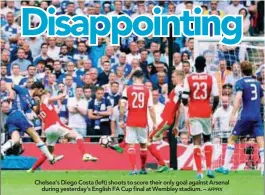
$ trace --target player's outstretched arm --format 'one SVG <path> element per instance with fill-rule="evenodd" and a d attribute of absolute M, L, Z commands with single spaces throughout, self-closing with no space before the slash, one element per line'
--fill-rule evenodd
<path fill-rule="evenodd" d="M 54 103 L 56 101 L 62 98 L 66 97 L 66 93 L 62 93 L 64 94 L 56 95 L 58 96 L 49 97 L 48 102 L 48 104 Z"/>
<path fill-rule="evenodd" d="M 150 106 L 149 109 L 149 113 L 153 123 L 153 125 L 154 131 L 156 129 L 157 125 L 156 120 L 156 116 L 154 106 Z"/>

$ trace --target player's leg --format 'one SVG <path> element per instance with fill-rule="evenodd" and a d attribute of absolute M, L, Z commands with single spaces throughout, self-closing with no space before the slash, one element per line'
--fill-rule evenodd
<path fill-rule="evenodd" d="M 214 178 L 215 176 L 213 171 L 212 170 L 212 163 L 213 147 L 211 141 L 211 119 L 209 118 L 204 118 L 200 120 L 203 127 L 203 132 L 204 150 L 206 162 L 206 170 L 207 168 L 206 175 L 210 178 Z"/>
<path fill-rule="evenodd" d="M 36 144 L 37 146 L 41 151 L 47 158 L 50 162 L 52 164 L 53 164 L 58 161 L 62 159 L 63 157 L 63 155 L 54 156 L 49 152 L 48 148 L 45 144 L 41 139 L 38 134 L 33 127 L 29 127 L 26 131 L 26 132 L 33 140 Z"/>
<path fill-rule="evenodd" d="M 137 138 L 136 129 L 133 127 L 128 127 L 127 125 L 126 129 L 126 133 L 125 142 L 127 143 L 128 147 L 127 154 L 128 152 L 129 160 L 132 168 L 132 172 L 131 170 L 130 175 L 135 175 L 139 172 L 137 172 L 136 161 L 136 154 L 135 145 L 137 142 Z"/>
<path fill-rule="evenodd" d="M 195 163 L 197 171 L 197 175 L 196 178 L 198 179 L 202 179 L 203 177 L 202 171 L 201 148 L 201 135 L 203 132 L 203 128 L 198 118 L 190 118 L 190 134 L 191 134 L 193 138 L 193 142 L 194 146 L 193 153 Z"/>
<path fill-rule="evenodd" d="M 147 151 L 148 135 L 148 129 L 146 128 L 138 128 L 136 129 L 137 135 L 137 139 L 140 145 L 140 153 L 141 165 L 141 169 L 139 173 L 142 174 L 147 174 L 146 167 L 147 155 Z"/>
<path fill-rule="evenodd" d="M 161 155 L 156 146 L 153 142 L 152 140 L 160 135 L 171 126 L 164 121 L 160 123 L 155 131 L 151 132 L 149 136 L 148 150 L 151 154 L 158 162 L 159 166 L 157 170 L 157 172 L 161 172 L 169 170 L 168 169 L 168 167 L 166 165 L 164 160 Z"/>
<path fill-rule="evenodd" d="M 253 133 L 256 137 L 257 142 L 259 149 L 259 154 L 261 161 L 261 174 L 263 177 L 264 173 L 264 127 L 262 123 L 262 121 L 259 121 L 254 124 L 254 129 L 253 127 L 254 133 Z"/>
<path fill-rule="evenodd" d="M 223 166 L 216 169 L 216 172 L 226 174 L 228 174 L 230 169 L 230 162 L 234 153 L 236 140 L 237 140 L 238 136 L 242 135 L 246 135 L 252 127 L 251 121 L 246 121 L 238 120 L 234 128 L 233 129 L 231 136 L 228 138 L 228 142 L 225 155 L 224 164 Z"/>
<path fill-rule="evenodd" d="M 75 139 L 81 153 L 82 153 L 83 157 L 83 161 L 87 162 L 88 161 L 92 161 L 94 162 L 98 160 L 98 159 L 87 152 L 85 146 L 84 141 L 82 136 L 74 130 L 71 130 L 69 127 L 60 125 L 59 124 L 62 136 L 66 138 L 67 139 Z"/>
<path fill-rule="evenodd" d="M 46 155 L 44 154 L 42 154 L 37 160 L 34 164 L 31 169 L 27 170 L 28 173 L 32 173 L 36 171 L 35 170 L 43 164 L 47 159 Z M 52 154 L 54 150 L 54 146 L 49 146 L 48 144 L 48 149 L 50 152 Z"/>
<path fill-rule="evenodd" d="M 11 132 L 11 128 L 9 131 L 10 136 L 11 134 L 11 139 L 7 141 L 4 145 L 1 146 L 1 159 L 3 159 L 5 155 L 6 151 L 13 147 L 15 145 L 20 143 L 20 135 L 19 131 L 18 131 L 14 129 L 13 128 Z"/>

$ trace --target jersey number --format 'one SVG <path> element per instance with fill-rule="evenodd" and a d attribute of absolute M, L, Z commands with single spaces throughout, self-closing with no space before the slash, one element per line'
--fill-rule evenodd
<path fill-rule="evenodd" d="M 250 85 L 252 89 L 251 91 L 252 95 L 251 100 L 253 101 L 257 99 L 257 86 L 254 84 L 250 84 Z"/>
<path fill-rule="evenodd" d="M 136 92 L 132 92 L 133 99 L 132 106 L 134 108 L 143 108 L 144 106 L 144 93 L 142 92 L 138 93 Z"/>
<path fill-rule="evenodd" d="M 207 83 L 204 82 L 200 83 L 196 82 L 192 84 L 194 85 L 193 86 L 195 89 L 193 96 L 194 99 L 201 100 L 199 99 L 203 100 L 207 99 Z M 198 94 L 199 91 L 202 91 L 203 93 L 199 95 Z"/>
<path fill-rule="evenodd" d="M 46 117 L 46 113 L 42 111 L 39 113 L 39 116 L 43 119 L 47 118 Z"/>

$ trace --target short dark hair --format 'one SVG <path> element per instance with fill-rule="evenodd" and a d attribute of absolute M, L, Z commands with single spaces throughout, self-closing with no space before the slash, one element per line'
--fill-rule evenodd
<path fill-rule="evenodd" d="M 143 78 L 144 76 L 144 74 L 142 70 L 139 70 L 135 71 L 133 75 L 132 76 L 132 77 L 137 78 Z"/>
<path fill-rule="evenodd" d="M 190 67 L 190 62 L 188 61 L 183 61 L 182 64 L 185 64 L 183 63 L 188 64 L 189 64 Z"/>
<path fill-rule="evenodd" d="M 206 60 L 204 56 L 198 56 L 195 60 L 195 67 L 197 71 L 203 71 L 206 66 Z"/>
<path fill-rule="evenodd" d="M 28 65 L 27 69 L 28 71 L 30 67 L 34 67 L 35 69 L 35 66 L 31 64 L 29 65 Z"/>
<path fill-rule="evenodd" d="M 98 87 L 96 87 L 95 92 L 100 91 L 104 91 L 104 88 L 100 86 Z"/>
<path fill-rule="evenodd" d="M 38 82 L 34 82 L 31 87 L 31 89 L 44 89 L 44 85 L 40 82 L 36 81 Z"/>
<path fill-rule="evenodd" d="M 44 45 L 48 46 L 48 44 L 46 43 L 42 43 L 41 45 L 41 49 Z"/>
<path fill-rule="evenodd" d="M 227 89 L 228 88 L 232 89 L 233 87 L 233 85 L 229 83 L 225 84 L 222 86 L 222 89 Z"/>
<path fill-rule="evenodd" d="M 39 60 L 37 63 L 37 64 L 41 64 L 46 65 L 46 61 L 43 60 Z"/>
<path fill-rule="evenodd" d="M 111 86 L 114 84 L 120 85 L 119 84 L 117 81 L 115 81 L 111 83 Z"/>
<path fill-rule="evenodd" d="M 153 54 L 157 53 L 161 53 L 160 54 L 162 53 L 158 50 L 155 50 L 153 53 Z"/>

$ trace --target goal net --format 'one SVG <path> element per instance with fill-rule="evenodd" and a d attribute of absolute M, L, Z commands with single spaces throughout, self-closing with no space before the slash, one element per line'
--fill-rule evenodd
<path fill-rule="evenodd" d="M 264 56 L 265 50 L 263 37 L 245 37 L 241 43 L 235 46 L 227 46 L 219 44 L 220 39 L 214 38 L 196 38 L 194 41 L 194 60 L 198 55 L 203 55 L 206 59 L 206 65 L 207 63 L 206 71 L 211 74 L 217 77 L 218 85 L 220 94 L 228 96 L 230 105 L 233 105 L 233 99 L 236 91 L 233 88 L 236 80 L 228 82 L 226 78 L 228 74 L 233 74 L 233 68 L 234 64 L 238 64 L 242 61 L 247 60 L 253 63 L 253 74 L 260 80 L 262 79 L 261 72 L 264 66 Z M 230 166 L 232 170 L 251 170 L 260 169 L 260 158 L 258 154 L 258 147 L 255 139 L 248 136 L 244 137 L 239 137 L 236 144 L 234 154 Z M 228 112 L 221 112 L 215 116 L 214 127 L 212 135 L 212 140 L 214 148 L 213 161 L 213 169 L 223 165 L 227 142 L 227 140 L 232 130 L 227 123 L 228 123 L 230 117 Z M 221 72 L 221 61 L 225 62 L 228 70 L 232 72 L 227 71 L 223 75 Z M 220 98 L 220 103 L 219 107 L 222 111 L 222 98 Z M 257 107 L 252 109 L 258 109 Z M 236 76 L 232 78 L 238 77 Z"/>

